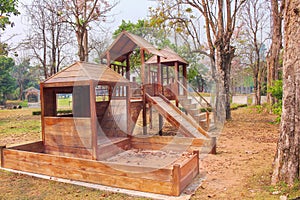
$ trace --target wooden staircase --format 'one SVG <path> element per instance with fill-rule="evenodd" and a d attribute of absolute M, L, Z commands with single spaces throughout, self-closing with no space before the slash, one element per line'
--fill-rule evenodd
<path fill-rule="evenodd" d="M 191 93 L 183 84 L 178 81 L 178 85 L 184 90 L 185 95 L 178 96 L 178 100 L 184 111 L 194 119 L 204 130 L 208 131 L 210 128 L 210 113 L 208 109 L 208 108 L 212 108 L 209 102 L 207 102 L 205 98 L 198 92 L 193 88 L 190 85 L 190 88 L 194 90 Z"/>
<path fill-rule="evenodd" d="M 209 112 L 202 112 L 200 108 L 199 107 L 199 103 L 197 102 L 192 102 L 192 99 L 188 96 L 179 96 L 179 98 L 178 99 L 180 104 L 186 113 L 190 115 L 201 127 L 207 131 L 209 128 L 210 119 L 209 118 Z"/>

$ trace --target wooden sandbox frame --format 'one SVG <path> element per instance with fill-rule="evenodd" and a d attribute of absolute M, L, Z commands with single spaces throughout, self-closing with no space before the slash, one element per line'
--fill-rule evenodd
<path fill-rule="evenodd" d="M 191 156 L 180 161 L 172 165 L 160 168 L 114 163 L 102 161 L 63 156 L 44 153 L 45 148 L 42 141 L 7 148 L 4 146 L 0 147 L 1 159 L 1 167 L 4 168 L 34 173 L 46 175 L 53 177 L 62 178 L 99 184 L 108 186 L 154 193 L 175 196 L 179 196 L 181 193 L 192 181 L 199 173 L 199 151 L 193 151 Z M 126 146 L 128 149 L 128 144 L 133 148 L 143 147 L 147 146 L 149 150 L 155 150 L 169 144 L 173 137 L 159 137 L 155 136 L 147 139 L 143 138 L 129 138 L 127 143 L 123 141 L 117 145 L 121 148 Z M 196 146 L 201 146 L 203 142 L 197 138 L 191 141 Z M 179 143 L 191 143 L 190 138 L 180 138 Z M 182 144 L 171 144 L 171 149 L 175 150 Z M 109 144 L 106 148 L 110 148 Z"/>

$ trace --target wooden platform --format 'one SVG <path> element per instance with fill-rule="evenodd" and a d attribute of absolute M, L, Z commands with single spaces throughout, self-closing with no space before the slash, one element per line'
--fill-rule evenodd
<path fill-rule="evenodd" d="M 45 147 L 42 142 L 37 142 L 9 148 L 1 147 L 1 167 L 11 169 L 57 177 L 100 184 L 110 186 L 160 194 L 178 196 L 199 172 L 199 163 L 198 152 L 186 152 L 190 156 L 180 156 L 171 164 L 163 167 L 145 166 L 141 166 L 123 163 L 105 161 L 109 156 L 117 155 L 121 152 L 125 152 L 130 149 L 137 149 L 150 150 L 158 149 L 163 146 L 167 146 L 171 140 L 176 145 L 176 140 L 172 137 L 159 137 L 160 139 L 155 137 L 151 138 L 116 138 L 106 142 L 100 143 L 98 151 L 106 154 L 101 161 L 56 155 L 45 153 Z M 171 149 L 176 150 L 175 145 L 171 145 Z M 181 142 L 185 139 L 182 137 Z M 185 142 L 190 144 L 190 141 Z"/>

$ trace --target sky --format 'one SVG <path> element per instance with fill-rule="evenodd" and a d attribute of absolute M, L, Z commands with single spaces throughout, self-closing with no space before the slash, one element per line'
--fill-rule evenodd
<path fill-rule="evenodd" d="M 121 2 L 112 10 L 112 14 L 114 14 L 114 21 L 110 24 L 111 30 L 115 30 L 121 24 L 122 20 L 123 19 L 127 21 L 129 20 L 132 22 L 136 22 L 139 20 L 137 19 L 142 19 L 146 18 L 148 14 L 148 10 L 149 6 L 154 5 L 155 5 L 155 2 L 151 0 L 118 0 Z M 20 8 L 21 15 L 17 16 L 13 16 L 11 19 L 15 24 L 16 25 L 12 28 L 8 27 L 3 34 L 2 34 L 0 39 L 2 42 L 6 40 L 12 35 L 18 34 L 14 38 L 7 42 L 10 43 L 16 44 L 18 43 L 22 41 L 22 40 L 25 36 L 28 29 L 26 25 L 26 19 L 24 15 L 24 10 Z M 20 2 L 28 4 L 30 2 L 27 0 L 20 0 Z"/>

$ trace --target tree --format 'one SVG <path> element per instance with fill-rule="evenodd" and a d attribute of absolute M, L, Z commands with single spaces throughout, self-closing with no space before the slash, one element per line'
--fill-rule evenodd
<path fill-rule="evenodd" d="M 259 0 L 248 0 L 243 6 L 241 10 L 241 16 L 242 30 L 240 36 L 242 40 L 240 43 L 240 50 L 245 64 L 249 66 L 252 70 L 254 85 L 255 101 L 255 105 L 260 105 L 261 101 L 261 94 L 263 78 L 264 73 L 266 68 L 264 63 L 265 53 L 265 46 L 264 42 L 268 39 L 266 33 L 264 32 L 268 25 L 269 16 L 266 14 L 267 6 L 266 2 L 263 2 Z"/>
<path fill-rule="evenodd" d="M 15 26 L 13 25 L 15 24 L 8 19 L 12 16 L 10 15 L 15 15 L 15 16 L 20 14 L 21 13 L 17 10 L 18 0 L 0 0 L 0 28 L 3 30 L 5 30 L 7 25 Z"/>
<path fill-rule="evenodd" d="M 24 89 L 31 87 L 35 87 L 39 84 L 37 84 L 38 75 L 39 74 L 35 73 L 39 71 L 34 69 L 36 68 L 31 66 L 30 65 L 30 59 L 26 58 L 25 60 L 24 57 L 19 65 L 14 66 L 13 70 L 12 75 L 16 81 L 18 86 L 19 92 L 18 98 L 19 100 L 23 100 L 23 96 Z"/>
<path fill-rule="evenodd" d="M 8 94 L 12 93 L 14 91 L 15 85 L 15 81 L 12 77 L 11 74 L 14 66 L 14 62 L 13 59 L 6 56 L 0 56 L 0 103 L 2 104 L 6 102 Z"/>
<path fill-rule="evenodd" d="M 276 155 L 274 161 L 274 165 L 272 177 L 272 184 L 276 184 L 280 181 L 283 181 L 290 185 L 293 185 L 295 180 L 299 179 L 299 150 L 300 124 L 299 120 L 300 112 L 300 75 L 299 71 L 300 67 L 300 59 L 299 54 L 300 48 L 299 44 L 300 38 L 300 0 L 285 1 L 284 24 L 284 46 L 283 69 L 283 105 L 280 130 L 280 134 L 277 146 Z"/>
<path fill-rule="evenodd" d="M 272 41 L 267 58 L 267 72 L 268 82 L 267 87 L 269 88 L 273 86 L 274 85 L 274 81 L 278 80 L 279 76 L 278 72 L 281 64 L 280 63 L 280 54 L 282 47 L 282 25 L 284 2 L 286 1 L 281 1 L 281 6 L 278 0 L 271 0 L 271 5 L 272 27 Z M 268 96 L 268 102 L 272 104 L 274 103 L 275 99 L 271 95 L 271 93 L 268 93 L 267 98 Z"/>
<path fill-rule="evenodd" d="M 87 0 L 63 0 L 64 9 L 60 13 L 62 21 L 68 23 L 72 27 L 76 34 L 77 43 L 78 47 L 78 54 L 80 61 L 88 61 L 89 48 L 88 41 L 88 30 L 92 30 L 92 23 L 96 23 L 105 22 L 107 15 L 117 4 L 117 2 L 110 2 L 106 0 L 93 0 L 95 1 Z M 94 26 L 100 26 L 99 25 Z"/>
<path fill-rule="evenodd" d="M 237 18 L 237 13 L 244 1 L 240 1 L 236 0 L 232 1 L 228 0 L 220 0 L 216 1 L 204 0 L 199 1 L 191 0 L 178 0 L 174 1 L 162 0 L 158 0 L 159 5 L 156 9 L 152 9 L 152 18 L 157 19 L 157 23 L 164 25 L 166 24 L 172 27 L 179 33 L 184 36 L 185 42 L 189 44 L 188 35 L 194 47 L 194 50 L 207 56 L 210 58 L 212 75 L 216 83 L 216 93 L 215 118 L 217 123 L 231 118 L 230 105 L 230 82 L 231 62 L 234 56 L 235 49 L 232 45 L 232 39 L 236 24 Z M 203 49 L 203 44 L 199 30 L 200 29 L 199 25 L 204 17 L 204 22 L 206 35 L 206 39 L 208 50 Z"/>
<path fill-rule="evenodd" d="M 30 5 L 25 6 L 26 10 L 29 20 L 31 29 L 29 34 L 25 42 L 23 42 L 23 46 L 27 49 L 30 49 L 32 52 L 32 56 L 40 63 L 44 78 L 47 78 L 52 75 L 56 73 L 60 70 L 62 62 L 69 56 L 66 52 L 66 49 L 71 49 L 69 43 L 71 43 L 70 35 L 71 31 L 66 24 L 62 23 L 59 14 L 63 8 L 63 4 L 57 0 L 41 1 L 37 0 L 33 0 Z"/>

